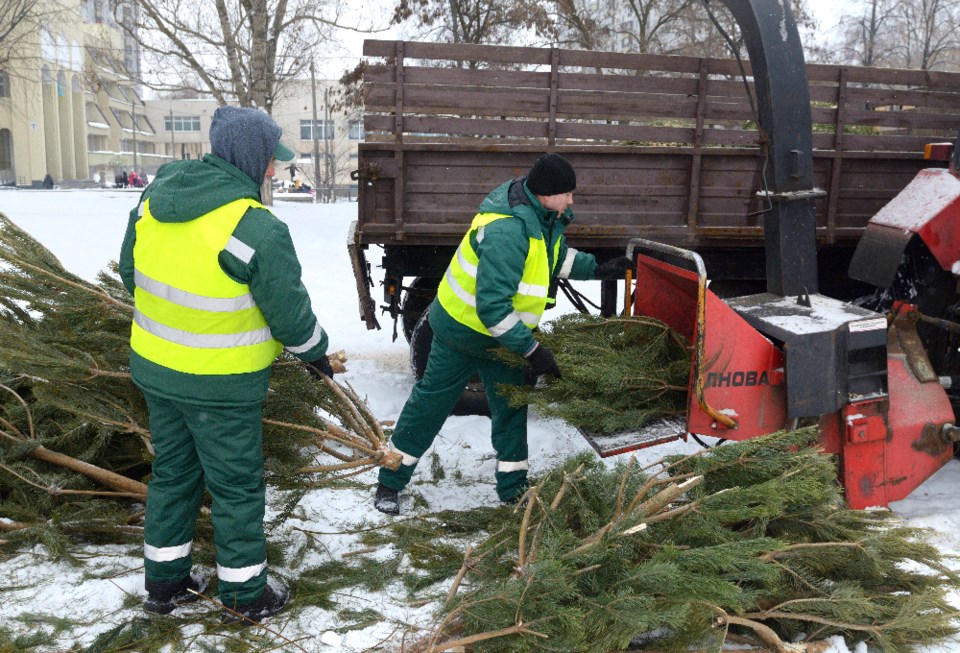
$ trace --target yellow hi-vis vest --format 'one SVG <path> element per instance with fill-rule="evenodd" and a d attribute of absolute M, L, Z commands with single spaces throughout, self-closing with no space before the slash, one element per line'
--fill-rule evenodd
<path fill-rule="evenodd" d="M 544 239 L 530 237 L 528 250 L 520 283 L 512 299 L 514 311 L 498 324 L 488 328 L 479 320 L 476 308 L 476 293 L 478 256 L 471 244 L 471 235 L 495 220 L 512 217 L 504 214 L 483 213 L 477 214 L 457 250 L 438 288 L 438 299 L 445 310 L 458 322 L 482 334 L 498 337 L 504 334 L 519 321 L 532 329 L 538 325 L 547 303 L 551 273 L 550 264 Z M 559 253 L 560 241 L 559 237 L 554 246 L 553 259 L 555 267 Z"/>
<path fill-rule="evenodd" d="M 176 223 L 159 222 L 150 214 L 149 199 L 142 206 L 143 214 L 136 224 L 136 237 L 133 254 L 135 269 L 135 307 L 130 346 L 137 354 L 163 367 L 190 374 L 215 375 L 248 373 L 267 369 L 283 348 L 274 338 L 261 311 L 254 301 L 248 285 L 236 282 L 223 272 L 218 262 L 218 254 L 225 249 L 249 255 L 249 247 L 231 236 L 247 209 L 264 207 L 259 202 L 249 199 L 236 200 L 191 221 Z"/>

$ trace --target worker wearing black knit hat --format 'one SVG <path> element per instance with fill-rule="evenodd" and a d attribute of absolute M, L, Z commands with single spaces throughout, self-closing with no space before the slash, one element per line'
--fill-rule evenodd
<path fill-rule="evenodd" d="M 503 503 L 517 502 L 526 491 L 528 463 L 526 407 L 510 407 L 502 386 L 524 384 L 527 374 L 560 376 L 561 372 L 551 352 L 532 336 L 547 305 L 553 302 L 548 293 L 554 278 L 594 279 L 605 272 L 592 255 L 567 246 L 562 231 L 575 218 L 570 210 L 577 181 L 573 166 L 558 154 L 545 154 L 536 159 L 527 176 L 508 180 L 488 194 L 447 268 L 427 317 L 434 334 L 426 368 L 403 408 L 391 438 L 391 447 L 401 455 L 402 463 L 396 471 L 381 468 L 374 504 L 382 513 L 400 514 L 400 491 L 409 483 L 418 461 L 430 447 L 471 377 L 479 372 L 486 390 L 492 421 L 492 444 L 496 454 L 495 478 L 497 495 Z M 504 362 L 495 352 L 502 348 L 527 358 L 528 371 Z"/>
<path fill-rule="evenodd" d="M 535 161 L 528 174 L 526 180 L 527 187 L 533 194 L 541 196 L 548 196 L 571 193 L 576 189 L 576 174 L 570 163 L 560 155 L 554 154 L 543 154 Z"/>

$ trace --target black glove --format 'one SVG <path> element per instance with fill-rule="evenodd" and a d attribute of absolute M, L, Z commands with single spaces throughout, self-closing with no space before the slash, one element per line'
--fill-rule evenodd
<path fill-rule="evenodd" d="M 551 351 L 544 346 L 538 344 L 531 354 L 526 356 L 530 366 L 530 370 L 535 376 L 550 375 L 560 379 L 561 372 Z"/>
<path fill-rule="evenodd" d="M 306 363 L 307 369 L 312 376 L 319 381 L 322 381 L 322 376 L 325 376 L 333 380 L 334 372 L 327 356 L 325 355 L 320 358 Z"/>
<path fill-rule="evenodd" d="M 631 258 L 625 256 L 616 258 L 607 262 L 596 266 L 594 275 L 596 279 L 618 279 L 623 278 L 626 271 L 633 269 L 634 265 Z"/>

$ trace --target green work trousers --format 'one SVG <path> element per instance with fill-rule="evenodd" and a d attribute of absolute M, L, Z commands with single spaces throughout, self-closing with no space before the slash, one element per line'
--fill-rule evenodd
<path fill-rule="evenodd" d="M 516 408 L 509 406 L 506 399 L 497 389 L 500 384 L 519 385 L 524 382 L 525 374 L 522 368 L 513 367 L 488 355 L 475 355 L 452 348 L 434 334 L 423 378 L 417 382 L 402 410 L 391 439 L 392 446 L 404 455 L 404 462 L 396 472 L 381 467 L 378 482 L 389 488 L 401 490 L 409 483 L 419 459 L 430 447 L 472 376 L 479 372 L 485 388 L 490 408 L 492 444 L 497 456 L 496 487 L 499 498 L 507 502 L 525 491 L 527 483 L 527 406 Z"/>
<path fill-rule="evenodd" d="M 228 606 L 251 603 L 259 597 L 265 587 L 267 574 L 263 521 L 265 508 L 264 462 L 262 443 L 262 408 L 260 403 L 229 407 L 202 406 L 173 401 L 146 392 L 152 443 L 156 455 L 148 488 L 145 524 L 145 571 L 147 579 L 155 581 L 175 581 L 187 577 L 192 565 L 191 548 L 204 487 L 210 492 L 216 552 L 219 600 Z"/>

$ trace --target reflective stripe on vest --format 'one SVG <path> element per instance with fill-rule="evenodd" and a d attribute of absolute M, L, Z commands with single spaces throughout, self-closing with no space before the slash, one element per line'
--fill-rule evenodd
<path fill-rule="evenodd" d="M 504 334 L 520 321 L 532 329 L 538 325 L 548 300 L 551 269 L 544 238 L 529 238 L 528 250 L 521 279 L 512 300 L 514 310 L 499 323 L 488 328 L 479 319 L 476 309 L 476 277 L 479 258 L 471 244 L 471 236 L 495 220 L 512 217 L 504 214 L 485 213 L 477 214 L 457 250 L 438 288 L 438 299 L 446 311 L 458 322 L 482 334 L 498 337 Z M 553 261 L 557 259 L 560 243 L 559 238 L 554 246 Z"/>
<path fill-rule="evenodd" d="M 273 337 L 262 313 L 254 301 L 248 285 L 236 282 L 223 272 L 218 261 L 219 253 L 232 243 L 235 250 L 237 246 L 232 234 L 240 220 L 249 208 L 263 208 L 263 204 L 251 199 L 236 200 L 189 222 L 165 223 L 157 221 L 150 212 L 149 199 L 144 203 L 142 215 L 136 224 L 136 238 L 133 255 L 135 266 L 135 311 L 131 334 L 131 348 L 139 355 L 161 366 L 181 372 L 203 375 L 241 374 L 267 369 L 283 347 Z"/>

